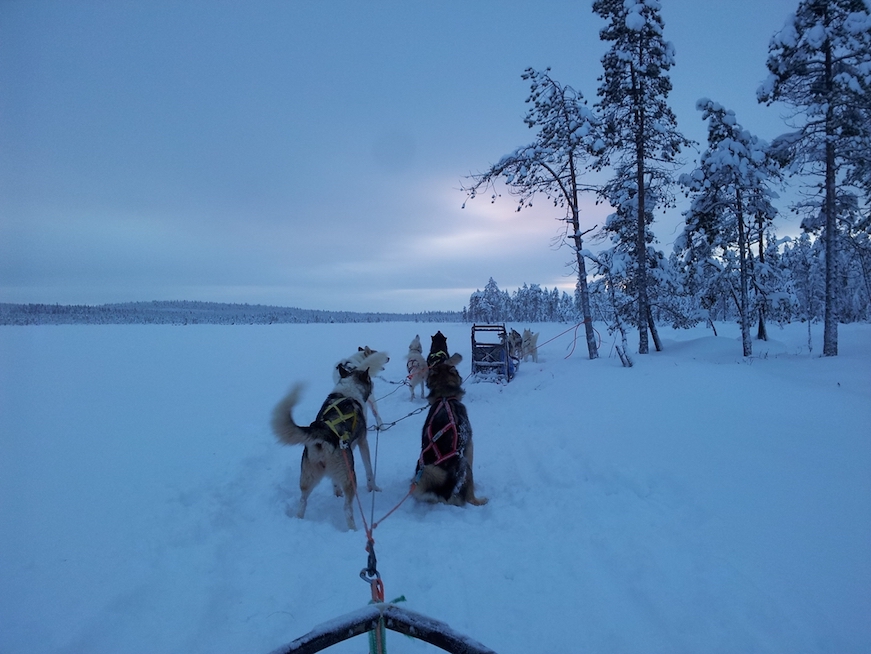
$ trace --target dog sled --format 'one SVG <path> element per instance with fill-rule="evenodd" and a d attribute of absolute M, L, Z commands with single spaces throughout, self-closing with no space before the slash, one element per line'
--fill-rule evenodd
<path fill-rule="evenodd" d="M 508 334 L 504 325 L 490 324 L 473 324 L 471 334 L 472 357 L 471 370 L 479 378 L 497 381 L 504 380 L 508 382 L 513 378 L 519 365 L 519 358 L 511 351 Z"/>
<path fill-rule="evenodd" d="M 497 654 L 492 650 L 471 638 L 455 631 L 445 623 L 398 606 L 393 603 L 373 603 L 366 607 L 318 626 L 307 634 L 279 649 L 274 650 L 271 654 L 314 654 L 345 640 L 368 632 L 370 636 L 370 654 L 382 654 L 386 651 L 385 628 L 425 642 L 451 654 Z"/>

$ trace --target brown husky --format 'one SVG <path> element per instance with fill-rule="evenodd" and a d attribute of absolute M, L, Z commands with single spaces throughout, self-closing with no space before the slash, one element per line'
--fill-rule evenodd
<path fill-rule="evenodd" d="M 473 474 L 473 449 L 472 430 L 466 409 L 461 400 L 465 392 L 461 387 L 462 379 L 455 366 L 463 359 L 458 352 L 448 357 L 446 338 L 439 332 L 433 339 L 430 369 L 427 384 L 430 390 L 428 397 L 430 408 L 422 430 L 421 452 L 416 468 L 413 494 L 417 499 L 459 505 L 469 504 L 482 505 L 487 503 L 487 498 L 476 497 Z"/>
<path fill-rule="evenodd" d="M 293 419 L 292 411 L 298 402 L 302 385 L 295 385 L 288 394 L 274 409 L 272 419 L 272 429 L 280 442 L 288 445 L 305 444 L 301 462 L 300 485 L 301 496 L 296 514 L 298 518 L 304 518 L 308 497 L 325 475 L 332 479 L 337 497 L 345 495 L 344 512 L 349 529 L 356 529 L 352 502 L 356 491 L 354 468 L 353 445 L 367 434 L 365 402 L 372 392 L 372 384 L 367 367 L 350 371 L 339 365 L 340 380 L 324 402 L 314 422 L 307 426 L 298 426 Z"/>

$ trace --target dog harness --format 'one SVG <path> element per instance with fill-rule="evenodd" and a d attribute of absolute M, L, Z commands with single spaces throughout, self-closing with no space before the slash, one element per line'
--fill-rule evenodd
<path fill-rule="evenodd" d="M 359 413 L 358 404 L 354 399 L 344 396 L 329 396 L 317 417 L 337 436 L 341 449 L 347 449 L 350 445 L 356 432 Z"/>
<path fill-rule="evenodd" d="M 436 457 L 434 461 L 425 465 L 438 465 L 446 460 L 459 455 L 459 434 L 450 401 L 457 398 L 441 398 L 434 413 L 433 418 L 443 412 L 447 419 L 447 424 L 433 434 L 432 421 L 427 426 L 426 434 L 428 441 L 427 446 L 422 450 L 419 460 L 420 466 L 424 465 L 424 457 L 427 452 L 432 451 Z M 448 440 L 442 442 L 442 446 L 447 446 L 443 450 L 438 441 L 446 434 L 452 435 Z"/>
<path fill-rule="evenodd" d="M 432 367 L 447 360 L 449 357 L 447 352 L 443 351 L 439 351 L 437 352 L 432 352 L 428 355 L 427 360 L 427 366 Z"/>
<path fill-rule="evenodd" d="M 421 369 L 421 364 L 419 360 L 410 359 L 407 363 L 408 378 L 413 377 L 415 373 Z"/>

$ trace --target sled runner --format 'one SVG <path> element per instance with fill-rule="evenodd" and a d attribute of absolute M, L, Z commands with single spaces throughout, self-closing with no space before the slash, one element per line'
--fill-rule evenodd
<path fill-rule="evenodd" d="M 497 381 L 503 379 L 507 382 L 513 378 L 520 362 L 509 356 L 508 335 L 504 325 L 485 324 L 483 325 L 473 324 L 471 333 L 472 357 L 471 369 L 473 374 L 482 378 L 489 378 Z"/>

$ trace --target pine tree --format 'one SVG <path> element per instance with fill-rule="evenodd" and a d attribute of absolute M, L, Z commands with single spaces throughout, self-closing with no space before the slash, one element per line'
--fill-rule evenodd
<path fill-rule="evenodd" d="M 612 233 L 626 247 L 632 247 L 635 264 L 635 295 L 640 354 L 648 353 L 647 327 L 653 325 L 649 309 L 647 269 L 648 265 L 647 246 L 652 239 L 648 226 L 656 206 L 669 204 L 669 192 L 676 159 L 682 147 L 689 143 L 677 130 L 676 118 L 666 101 L 672 87 L 667 73 L 674 63 L 674 48 L 663 37 L 663 23 L 658 0 L 594 0 L 593 11 L 609 23 L 600 32 L 601 39 L 612 44 L 602 60 L 603 74 L 600 79 L 598 108 L 604 125 L 606 149 L 599 162 L 599 167 L 614 166 L 615 176 L 604 192 L 605 199 L 617 209 L 616 217 L 632 218 L 634 229 L 619 228 Z"/>
<path fill-rule="evenodd" d="M 836 290 L 838 250 L 839 188 L 844 192 L 844 185 L 852 183 L 867 186 L 868 154 L 871 143 L 871 21 L 868 3 L 863 0 L 801 0 L 796 12 L 770 42 L 767 64 L 770 75 L 757 92 L 758 101 L 765 103 L 782 102 L 794 109 L 791 126 L 796 130 L 777 138 L 774 143 L 791 172 L 817 177 L 817 201 L 803 204 L 813 218 L 822 216 L 822 235 L 825 245 L 825 309 L 823 355 L 837 356 L 838 299 Z"/>
<path fill-rule="evenodd" d="M 567 224 L 564 240 L 571 247 L 576 268 L 589 357 L 594 360 L 598 355 L 596 339 L 591 317 L 583 239 L 580 223 L 580 200 L 582 192 L 595 189 L 582 183 L 581 178 L 593 153 L 601 149 L 602 143 L 598 135 L 598 122 L 580 92 L 553 79 L 548 69 L 542 72 L 529 68 L 522 76 L 532 85 L 527 101 L 531 106 L 524 120 L 528 127 L 537 129 L 536 139 L 529 145 L 518 149 L 503 158 L 486 172 L 471 177 L 472 184 L 464 188 L 470 200 L 483 191 L 493 191 L 490 199 L 494 201 L 498 196 L 494 189 L 495 182 L 501 178 L 513 194 L 519 197 L 517 211 L 531 206 L 535 195 L 542 194 L 565 212 L 562 220 Z"/>
<path fill-rule="evenodd" d="M 507 293 L 500 291 L 495 281 L 491 276 L 483 292 L 478 290 L 471 295 L 468 310 L 469 319 L 473 322 L 491 323 L 508 319 L 509 309 L 509 298 Z"/>
<path fill-rule="evenodd" d="M 750 333 L 750 295 L 752 256 L 750 238 L 750 226 L 756 222 L 759 240 L 777 213 L 770 201 L 777 195 L 769 188 L 770 181 L 779 177 L 779 169 L 767 153 L 767 145 L 740 126 L 733 112 L 708 99 L 702 99 L 696 105 L 709 123 L 708 148 L 703 154 L 698 167 L 690 174 L 681 176 L 680 181 L 692 196 L 691 208 L 685 212 L 686 219 L 685 236 L 680 242 L 687 249 L 692 242 L 694 249 L 707 250 L 706 255 L 712 256 L 718 251 L 724 253 L 736 249 L 738 262 L 738 306 L 744 357 L 753 354 Z M 756 289 L 763 288 L 757 282 Z"/>

